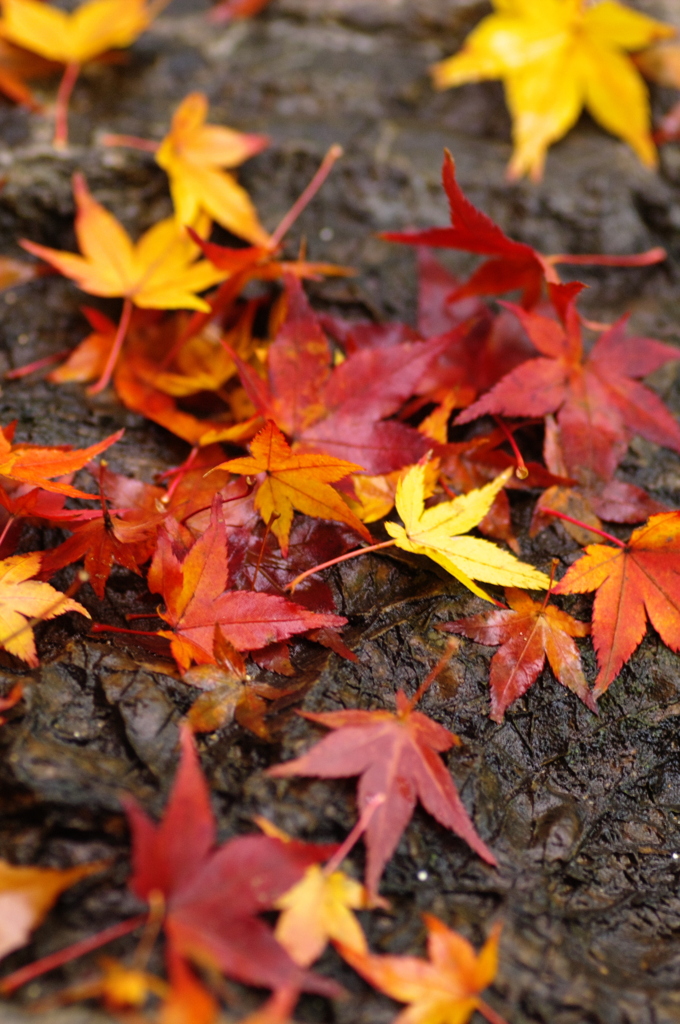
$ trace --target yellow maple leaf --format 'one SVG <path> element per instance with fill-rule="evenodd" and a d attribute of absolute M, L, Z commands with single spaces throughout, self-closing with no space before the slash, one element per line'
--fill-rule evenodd
<path fill-rule="evenodd" d="M 403 1024 L 465 1024 L 476 1009 L 481 1009 L 487 1019 L 503 1020 L 485 1004 L 479 994 L 494 980 L 498 964 L 499 925 L 494 926 L 489 938 L 479 954 L 463 936 L 448 928 L 434 916 L 425 913 L 423 917 L 428 930 L 428 960 L 408 956 L 363 954 L 341 945 L 337 946 L 344 959 L 372 985 L 396 1000 L 410 1004 L 394 1021 Z"/>
<path fill-rule="evenodd" d="M 488 484 L 461 496 L 424 509 L 427 465 L 419 464 L 408 468 L 398 483 L 395 500 L 396 509 L 404 525 L 387 522 L 385 528 L 398 547 L 414 553 L 427 555 L 449 572 L 479 597 L 490 600 L 488 596 L 473 580 L 528 589 L 547 589 L 550 581 L 546 575 L 490 542 L 465 535 L 484 518 L 497 495 L 513 473 L 511 467 Z"/>
<path fill-rule="evenodd" d="M 675 34 L 674 28 L 610 0 L 592 4 L 582 0 L 493 0 L 496 13 L 485 18 L 467 39 L 461 52 L 433 66 L 434 83 L 439 89 L 485 79 L 502 78 L 513 122 L 514 150 L 508 171 L 512 178 L 530 172 L 533 179 L 540 179 L 548 147 L 573 127 L 584 106 L 605 129 L 626 141 L 647 166 L 656 166 L 657 154 L 651 137 L 649 103 L 646 85 L 626 51 L 641 50 L 655 41 Z"/>
<path fill-rule="evenodd" d="M 196 91 L 185 98 L 175 112 L 170 131 L 157 149 L 155 160 L 168 173 L 177 222 L 180 227 L 193 224 L 201 210 L 228 230 L 255 244 L 266 244 L 270 237 L 261 225 L 249 195 L 225 169 L 236 167 L 268 145 L 266 136 L 246 134 L 224 127 L 205 123 L 208 110 L 208 101 L 204 94 Z"/>
<path fill-rule="evenodd" d="M 364 886 L 338 869 L 328 875 L 319 864 L 313 864 L 306 871 L 302 879 L 276 901 L 275 907 L 282 911 L 275 929 L 275 936 L 294 961 L 303 967 L 308 967 L 321 956 L 329 940 L 334 940 L 360 953 L 367 953 L 367 943 L 362 929 L 352 910 L 369 907 L 368 896 Z"/>
<path fill-rule="evenodd" d="M 12 556 L 0 561 L 0 646 L 26 662 L 32 667 L 37 667 L 39 663 L 35 646 L 33 631 L 29 624 L 33 618 L 50 619 L 69 611 L 76 611 L 90 619 L 89 613 L 80 603 L 62 594 L 47 583 L 34 579 L 40 570 L 41 562 L 40 551 Z"/>
<path fill-rule="evenodd" d="M 63 148 L 67 141 L 67 110 L 69 98 L 78 76 L 81 65 L 112 49 L 127 47 L 145 30 L 167 0 L 157 0 L 147 6 L 146 0 L 89 0 L 72 12 L 63 11 L 39 0 L 3 0 L 3 17 L 0 23 L 0 36 L 46 59 L 67 65 L 57 98 L 56 123 L 54 143 L 57 148 Z"/>
<path fill-rule="evenodd" d="M 146 0 L 90 0 L 72 12 L 63 11 L 39 0 L 4 0 L 0 30 L 5 38 L 49 60 L 67 64 L 72 63 L 83 64 L 110 49 L 127 47 L 147 28 L 155 14 L 154 10 L 146 5 Z"/>
<path fill-rule="evenodd" d="M 253 440 L 250 447 L 251 456 L 231 460 L 221 464 L 215 468 L 254 477 L 264 473 L 255 497 L 255 507 L 279 541 L 284 558 L 287 554 L 288 540 L 295 510 L 314 517 L 342 522 L 357 530 L 364 538 L 371 540 L 370 534 L 331 484 L 362 468 L 356 464 L 322 454 L 294 453 L 274 421 L 269 421 Z"/>
<path fill-rule="evenodd" d="M 125 304 L 118 333 L 101 380 L 91 391 L 100 391 L 107 384 L 123 343 L 133 305 L 143 308 L 164 309 L 191 309 L 203 312 L 210 312 L 209 304 L 196 294 L 223 280 L 227 275 L 208 260 L 197 258 L 201 251 L 184 230 L 179 230 L 173 217 L 166 219 L 148 229 L 135 244 L 118 220 L 92 197 L 82 174 L 75 174 L 73 184 L 77 211 L 75 223 L 76 238 L 83 255 L 53 249 L 25 240 L 21 241 L 23 248 L 49 263 L 66 276 L 72 278 L 83 291 L 100 296 L 125 298 Z M 207 234 L 208 223 L 204 218 L 197 227 L 200 233 Z"/>
<path fill-rule="evenodd" d="M 86 864 L 66 869 L 47 868 L 12 865 L 4 860 L 0 860 L 0 958 L 26 944 L 32 930 L 39 925 L 61 893 L 85 877 L 102 869 L 106 864 L 99 862 Z"/>

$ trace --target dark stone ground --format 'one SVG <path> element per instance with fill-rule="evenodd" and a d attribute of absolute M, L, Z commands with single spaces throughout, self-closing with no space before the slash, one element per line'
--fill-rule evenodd
<path fill-rule="evenodd" d="M 291 246 L 305 233 L 311 256 L 351 264 L 362 272 L 354 282 L 326 282 L 311 288 L 317 306 L 351 315 L 413 318 L 416 293 L 412 252 L 375 239 L 378 230 L 446 222 L 446 205 L 438 180 L 443 146 L 452 149 L 467 193 L 514 236 L 550 252 L 630 252 L 663 243 L 672 255 L 661 268 L 587 272 L 586 310 L 601 321 L 630 308 L 637 330 L 676 343 L 680 264 L 680 147 L 666 146 L 659 174 L 642 169 L 631 152 L 586 120 L 551 152 L 543 185 L 504 182 L 510 128 L 499 85 L 487 84 L 434 94 L 425 67 L 455 49 L 488 6 L 466 0 L 276 0 L 258 20 L 215 29 L 204 21 L 199 0 L 179 0 L 131 50 L 128 64 L 89 68 L 76 89 L 71 120 L 72 148 L 62 156 L 49 149 L 51 124 L 0 101 L 2 250 L 15 255 L 18 235 L 65 248 L 73 247 L 70 174 L 81 167 L 95 193 L 136 233 L 171 210 L 164 174 L 143 154 L 101 149 L 97 133 L 110 130 L 161 138 L 175 104 L 191 89 L 203 89 L 211 100 L 211 121 L 271 134 L 273 145 L 241 173 L 269 228 L 274 226 L 312 174 L 329 143 L 341 142 L 347 154 L 292 235 Z M 480 832 L 499 857 L 500 870 L 492 871 L 428 817 L 418 811 L 383 879 L 393 913 L 374 913 L 365 922 L 373 949 L 422 953 L 424 935 L 418 912 L 433 911 L 479 944 L 493 919 L 504 920 L 500 975 L 489 999 L 513 1024 L 667 1024 L 680 1021 L 680 751 L 680 664 L 651 634 L 602 701 L 599 720 L 547 675 L 498 727 L 486 718 L 489 650 L 468 643 L 426 697 L 422 708 L 465 740 L 448 762 Z M 18 863 L 62 864 L 112 857 L 113 868 L 67 892 L 29 949 L 7 958 L 6 971 L 103 927 L 138 909 L 126 891 L 128 839 L 115 794 L 124 786 L 158 814 L 174 762 L 177 721 L 189 703 L 186 686 L 159 671 L 153 658 L 121 643 L 88 640 L 67 617 L 39 630 L 43 668 L 34 674 L 26 705 L 1 731 L 0 854 Z M 444 645 L 433 625 L 478 609 L 479 603 L 455 584 L 414 563 L 372 556 L 336 572 L 339 605 L 352 621 L 347 634 L 360 660 L 354 665 L 299 643 L 295 657 L 311 682 L 307 708 L 385 707 L 397 684 L 414 689 Z M 273 782 L 261 769 L 304 748 L 317 733 L 293 718 L 276 746 L 265 745 L 234 725 L 203 742 L 202 752 L 224 838 L 251 828 L 250 815 L 262 812 L 293 833 L 320 841 L 340 839 L 354 823 L 353 782 Z M 109 458 L 112 468 L 145 478 L 185 457 L 184 444 L 120 407 L 109 394 L 89 400 L 78 387 L 57 387 L 32 378 L 3 386 L 0 422 L 18 418 L 20 437 L 34 442 L 90 444 L 121 425 L 128 430 Z M 85 334 L 76 288 L 54 276 L 0 296 L 0 371 L 71 345 Z M 302 1002 L 297 1019 L 342 1024 L 387 1024 L 397 1007 L 365 986 L 331 952 L 320 965 L 351 989 L 348 1003 Z M 662 500 L 678 503 L 679 457 L 635 441 L 621 472 Z M 139 582 L 115 572 L 104 603 L 80 592 L 96 618 L 123 625 L 123 612 L 141 607 Z M 574 555 L 574 543 L 552 528 L 522 550 L 542 563 Z M 680 373 L 674 366 L 651 381 L 671 407 L 680 413 Z M 83 974 L 81 963 L 29 988 L 28 996 L 43 994 Z M 80 1008 L 41 1017 L 61 1024 L 104 1020 L 97 1009 Z M 680 25 L 676 0 L 635 5 Z M 19 1002 L 0 1008 L 2 1022 L 29 1021 Z M 16 664 L 3 657 L 0 670 L 5 689 L 16 679 Z M 518 527 L 527 526 L 531 506 L 520 498 L 515 507 Z M 24 548 L 58 541 L 54 534 L 27 537 Z M 654 103 L 661 112 L 675 96 L 658 90 Z M 585 618 L 590 602 L 572 599 L 571 609 Z M 586 671 L 595 674 L 593 652 L 584 644 Z M 252 1004 L 252 994 L 240 992 L 238 1010 Z M 467 257 L 454 257 L 450 266 L 465 270 Z"/>

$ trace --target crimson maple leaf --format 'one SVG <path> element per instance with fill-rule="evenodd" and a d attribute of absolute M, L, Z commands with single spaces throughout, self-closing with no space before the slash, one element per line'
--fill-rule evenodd
<path fill-rule="evenodd" d="M 569 464 L 581 466 L 582 481 L 611 479 L 633 433 L 680 452 L 680 426 L 656 395 L 637 380 L 680 356 L 678 349 L 652 339 L 626 335 L 626 316 L 599 337 L 589 354 L 584 354 L 581 326 L 574 302 L 583 285 L 550 285 L 551 298 L 559 320 L 553 319 L 510 305 L 541 355 L 514 369 L 489 391 L 457 417 L 457 423 L 466 423 L 487 413 L 511 416 L 542 416 L 556 412 L 564 451 Z"/>
<path fill-rule="evenodd" d="M 456 833 L 489 864 L 496 865 L 495 857 L 477 834 L 450 775 L 437 755 L 461 743 L 454 734 L 422 713 L 414 710 L 411 702 L 401 690 L 396 693 L 396 713 L 385 710 L 370 711 L 355 709 L 325 713 L 299 712 L 308 720 L 334 730 L 303 756 L 269 769 L 268 774 L 278 778 L 305 774 L 328 779 L 361 775 L 358 790 L 358 806 L 361 813 L 375 794 L 385 793 L 385 801 L 374 811 L 365 833 L 367 849 L 366 885 L 371 895 L 375 895 L 385 865 L 393 853 L 418 801 L 443 825 Z"/>
<path fill-rule="evenodd" d="M 291 986 L 331 996 L 339 994 L 335 983 L 299 968 L 277 942 L 269 927 L 255 915 L 274 906 L 275 900 L 300 880 L 309 865 L 324 861 L 336 848 L 282 840 L 264 835 L 240 836 L 216 849 L 216 828 L 207 785 L 202 773 L 191 731 L 185 727 L 181 733 L 181 760 L 162 823 L 155 825 L 130 796 L 122 798 L 132 833 L 132 875 L 128 884 L 137 897 L 148 902 L 155 891 L 163 896 L 166 909 L 164 928 L 173 952 L 201 963 L 210 963 L 229 976 L 247 984 L 276 989 Z"/>
<path fill-rule="evenodd" d="M 221 500 L 218 495 L 213 501 L 210 525 L 181 559 L 176 552 L 167 530 L 161 531 L 148 579 L 151 592 L 162 594 L 167 607 L 160 616 L 173 627 L 173 631 L 161 631 L 160 635 L 170 638 L 173 654 L 181 668 L 188 668 L 192 661 L 212 664 L 215 624 L 219 625 L 224 636 L 237 650 L 251 651 L 306 631 L 323 627 L 337 628 L 347 623 L 347 619 L 332 614 L 312 612 L 307 608 L 276 595 L 256 592 L 227 590 L 228 574 L 227 538 Z"/>
<path fill-rule="evenodd" d="M 413 232 L 389 232 L 381 234 L 386 240 L 415 245 L 451 248 L 491 257 L 478 268 L 467 281 L 452 292 L 448 301 L 454 301 L 473 296 L 502 294 L 509 291 L 522 290 L 522 306 L 529 310 L 537 305 L 541 298 L 544 283 L 559 283 L 559 278 L 554 268 L 556 263 L 577 263 L 616 266 L 642 266 L 655 263 L 666 258 L 665 250 L 657 248 L 638 255 L 626 256 L 546 256 L 528 244 L 512 241 L 490 218 L 480 211 L 466 198 L 456 179 L 454 158 L 445 150 L 442 172 L 443 185 L 449 201 L 452 227 L 434 228 Z"/>
<path fill-rule="evenodd" d="M 334 368 L 331 348 L 317 318 L 309 305 L 298 280 L 289 276 L 286 280 L 288 307 L 287 316 L 268 352 L 268 379 L 266 383 L 234 353 L 244 387 L 261 415 L 273 422 L 294 441 L 294 450 L 323 452 L 360 465 L 370 474 L 388 473 L 420 459 L 427 452 L 427 441 L 413 428 L 389 418 L 415 391 L 421 378 L 432 362 L 451 343 L 448 337 L 432 339 L 428 342 L 407 342 L 380 349 L 365 348 L 355 352 Z"/>

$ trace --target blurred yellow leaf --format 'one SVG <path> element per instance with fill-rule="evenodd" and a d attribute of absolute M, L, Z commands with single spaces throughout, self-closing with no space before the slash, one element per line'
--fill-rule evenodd
<path fill-rule="evenodd" d="M 467 39 L 461 52 L 433 66 L 434 83 L 439 89 L 485 79 L 502 78 L 513 122 L 514 152 L 508 169 L 512 178 L 529 172 L 535 180 L 541 177 L 547 149 L 575 124 L 584 106 L 605 129 L 625 140 L 647 166 L 656 166 L 657 154 L 650 132 L 649 100 L 646 86 L 627 51 L 641 50 L 656 41 L 675 35 L 675 29 L 611 0 L 591 4 L 583 0 L 493 0 L 496 12 L 483 20 Z"/>
<path fill-rule="evenodd" d="M 226 127 L 206 124 L 208 102 L 204 94 L 197 92 L 186 97 L 175 112 L 170 131 L 159 147 L 155 160 L 168 173 L 178 226 L 193 225 L 200 210 L 235 234 L 255 244 L 267 244 L 269 236 L 262 226 L 248 194 L 225 169 L 236 167 L 268 145 L 268 139 L 264 136 L 242 133 Z"/>

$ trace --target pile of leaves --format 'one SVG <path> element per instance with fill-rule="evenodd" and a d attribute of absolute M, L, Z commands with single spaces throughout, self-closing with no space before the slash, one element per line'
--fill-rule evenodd
<path fill-rule="evenodd" d="M 231 171 L 267 145 L 267 139 L 208 123 L 208 100 L 194 92 L 177 109 L 163 141 L 110 136 L 105 143 L 146 148 L 167 173 L 175 212 L 135 240 L 90 192 L 82 173 L 73 176 L 78 254 L 21 240 L 40 264 L 7 267 L 13 283 L 55 269 L 89 295 L 123 300 L 118 324 L 94 307 L 82 307 L 90 331 L 48 375 L 55 386 L 76 381 L 96 394 L 110 387 L 121 403 L 186 442 L 186 458 L 153 482 L 127 478 L 96 459 L 121 438 L 118 432 L 85 449 L 35 446 L 16 439 L 16 423 L 0 432 L 0 647 L 32 668 L 39 665 L 36 624 L 60 615 L 91 617 L 76 595 L 83 586 L 103 598 L 114 565 L 143 578 L 159 602 L 137 639 L 163 654 L 194 698 L 182 732 L 180 764 L 164 819 L 156 826 L 130 798 L 122 798 L 133 836 L 131 891 L 149 911 L 6 977 L 0 987 L 6 995 L 41 973 L 142 926 L 134 961 L 103 960 L 101 974 L 61 993 L 60 1001 L 97 997 L 114 1012 L 145 1009 L 162 1024 L 216 1021 L 224 993 L 221 976 L 273 991 L 253 1021 L 287 1021 L 302 991 L 340 998 L 338 985 L 310 970 L 329 944 L 369 983 L 409 1006 L 399 1020 L 464 1022 L 477 1009 L 494 1024 L 499 1017 L 480 995 L 495 977 L 499 927 L 478 955 L 465 939 L 428 915 L 428 960 L 371 954 L 355 911 L 383 908 L 379 881 L 418 803 L 489 865 L 497 865 L 440 757 L 460 740 L 416 705 L 461 642 L 451 638 L 441 661 L 413 694 L 386 694 L 384 709 L 302 714 L 330 732 L 302 756 L 270 769 L 272 777 L 358 778 L 356 827 L 338 849 L 298 841 L 262 819 L 261 831 L 216 847 L 215 824 L 193 734 L 217 733 L 233 721 L 267 741 L 283 726 L 268 711 L 270 699 L 303 697 L 290 641 L 298 637 L 352 660 L 332 567 L 369 551 L 426 565 L 485 602 L 473 617 L 440 625 L 442 630 L 497 649 L 490 663 L 490 716 L 496 723 L 536 683 L 545 665 L 593 713 L 652 625 L 667 647 L 680 651 L 680 599 L 675 558 L 680 555 L 680 514 L 617 475 L 634 436 L 680 453 L 680 425 L 642 378 L 680 357 L 677 348 L 631 333 L 626 322 L 595 324 L 579 312 L 580 283 L 561 281 L 556 268 L 569 260 L 512 240 L 463 196 L 450 153 L 444 156 L 443 183 L 450 206 L 451 226 L 385 235 L 390 242 L 418 247 L 419 314 L 417 324 L 350 321 L 312 309 L 303 282 L 352 270 L 285 256 L 283 238 L 341 154 L 334 146 L 307 190 L 271 235 Z M 4 0 L 3 37 L 48 62 L 65 65 L 54 144 L 67 145 L 66 102 L 81 64 L 133 41 L 160 9 L 129 0 L 93 0 L 69 16 L 35 0 Z M 1 864 L 0 892 L 12 911 L 1 953 L 23 946 L 63 890 L 102 866 L 91 864 L 61 871 Z M 530 535 L 558 527 L 585 549 L 560 577 L 556 564 L 530 564 L 513 524 L 511 493 L 520 489 L 534 501 Z M 461 250 L 484 258 L 466 280 L 458 280 L 431 256 L 431 247 Z M 554 129 L 520 140 L 514 170 L 539 169 Z M 26 552 L 21 539 L 26 523 L 58 528 L 68 535 L 54 547 Z M 341 863 L 361 836 L 367 848 L 364 886 L 342 871 Z M 553 596 L 594 593 L 591 622 L 573 617 Z M 593 263 L 646 266 L 665 256 L 654 250 L 626 257 L 589 257 Z M 626 49 L 637 49 L 666 33 L 642 18 Z M 163 931 L 167 977 L 148 972 L 151 948 Z M 592 641 L 599 670 L 594 684 L 586 677 L 580 651 Z M 213 16 L 247 16 L 263 5 L 230 2 Z M 210 240 L 214 223 L 233 233 L 231 247 Z M 283 677 L 277 687 L 257 681 L 259 667 Z M 3 700 L 3 712 L 22 700 L 21 684 Z M 13 374 L 42 372 L 49 359 Z M 273 929 L 262 912 L 280 912 Z M 638 133 L 631 141 L 651 161 Z M 15 84 L 15 99 L 31 101 Z"/>

